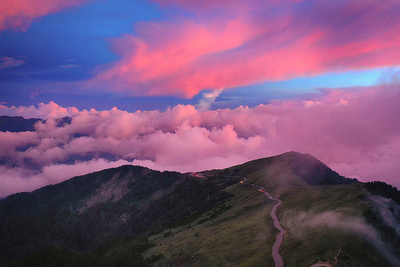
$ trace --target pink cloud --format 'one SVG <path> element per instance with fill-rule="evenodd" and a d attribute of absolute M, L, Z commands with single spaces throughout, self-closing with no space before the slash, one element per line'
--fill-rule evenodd
<path fill-rule="evenodd" d="M 207 0 L 201 1 L 179 0 L 151 0 L 157 3 L 164 7 L 164 6 L 168 6 L 173 5 L 181 6 L 193 12 L 202 12 L 211 11 L 216 9 L 235 10 L 235 11 L 242 10 L 256 10 L 263 7 L 268 6 L 274 6 L 278 5 L 302 2 L 304 0 L 262 0 L 264 1 L 256 0 L 249 0 L 245 1 L 239 0 Z"/>
<path fill-rule="evenodd" d="M 22 132 L 18 133 L 6 132 L 0 132 L 0 146 L 1 148 L 0 153 L 0 157 L 6 157 L 8 156 L 16 150 L 14 149 L 22 148 L 29 145 L 36 145 L 38 144 L 40 139 L 36 132 Z"/>
<path fill-rule="evenodd" d="M 9 29 L 18 30 L 26 30 L 34 20 L 38 18 L 49 14 L 58 12 L 65 9 L 85 3 L 89 2 L 91 0 L 71 0 L 67 1 L 61 0 L 51 0 L 53 1 L 45 0 L 0 0 L 0 30 L 5 30 Z"/>
<path fill-rule="evenodd" d="M 383 4 L 376 1 L 324 1 L 308 3 L 308 8 L 298 9 L 298 1 L 270 2 L 253 1 L 242 8 L 243 1 L 205 1 L 200 3 L 191 1 L 160 1 L 162 5 L 177 4 L 195 11 L 201 9 L 195 20 L 177 18 L 175 22 L 144 22 L 136 25 L 137 36 L 126 34 L 111 40 L 113 51 L 120 56 L 120 60 L 102 68 L 88 86 L 100 86 L 106 84 L 115 90 L 126 91 L 136 95 L 178 95 L 190 98 L 204 89 L 230 88 L 268 81 L 278 81 L 298 77 L 319 75 L 325 73 L 368 69 L 380 67 L 396 66 L 400 64 L 399 38 L 400 20 L 398 14 L 400 7 L 398 1 L 390 0 Z M 222 7 L 226 12 L 222 11 L 215 15 L 205 12 L 216 7 Z M 271 4 L 276 12 L 271 12 Z"/>
<path fill-rule="evenodd" d="M 12 133 L 0 133 L 0 154 L 6 174 L 17 170 L 26 188 L 57 182 L 82 172 L 87 164 L 94 166 L 91 170 L 99 170 L 116 162 L 139 164 L 159 170 L 195 171 L 232 166 L 253 159 L 275 155 L 289 151 L 297 151 L 313 155 L 343 175 L 356 177 L 363 181 L 382 180 L 400 188 L 398 173 L 400 172 L 400 126 L 399 122 L 400 106 L 400 85 L 383 85 L 366 88 L 349 88 L 325 90 L 321 94 L 305 99 L 281 101 L 252 108 L 240 107 L 236 109 L 202 110 L 190 105 L 178 105 L 164 112 L 156 111 L 135 112 L 131 113 L 114 108 L 107 111 L 77 111 L 73 113 L 71 123 L 57 127 L 57 119 L 51 117 L 44 123 L 39 121 L 35 126 L 36 132 Z M 55 180 L 47 180 L 46 170 L 59 170 L 68 166 L 77 172 L 66 172 Z M 74 108 L 63 108 L 54 103 L 50 105 L 56 113 L 61 109 L 74 110 Z M 36 114 L 41 111 L 44 117 L 53 112 L 49 109 L 35 109 Z M 32 164 L 40 168 L 33 172 L 29 169 Z M 105 157 L 114 159 L 95 163 Z M 3 195 L 15 191 L 11 190 L 0 192 Z M 12 176 L 6 179 L 8 186 Z"/>
<path fill-rule="evenodd" d="M 37 118 L 46 119 L 51 117 L 58 118 L 67 116 L 71 116 L 79 112 L 75 107 L 63 108 L 51 100 L 48 104 L 40 103 L 37 108 L 33 106 L 26 107 L 22 106 L 17 107 L 13 106 L 9 107 L 0 104 L 0 112 L 2 115 L 15 116 L 21 116 L 27 118 Z"/>
<path fill-rule="evenodd" d="M 178 72 L 185 76 L 185 72 L 197 71 L 193 69 L 184 70 L 205 56 L 238 48 L 255 35 L 259 28 L 239 20 L 222 21 L 218 19 L 210 22 L 206 25 L 195 23 L 187 20 L 177 23 L 142 23 L 139 29 L 140 38 L 127 34 L 113 40 L 113 50 L 123 58 L 119 61 L 110 65 L 108 69 L 99 73 L 96 78 L 101 81 L 109 81 L 115 84 L 116 88 L 124 89 L 128 86 L 134 85 L 138 88 L 135 93 L 148 95 L 179 94 L 190 97 L 198 93 L 199 89 L 197 84 L 183 84 L 182 78 L 174 81 Z M 158 87 L 164 80 L 166 86 Z M 200 81 L 202 77 L 194 78 Z M 142 93 L 138 90 L 147 90 Z M 184 85 L 185 90 L 181 90 Z"/>
<path fill-rule="evenodd" d="M 3 55 L 0 60 L 0 69 L 14 67 L 19 66 L 25 63 L 25 61 L 23 60 L 17 60 L 13 58 L 9 57 L 4 57 Z"/>

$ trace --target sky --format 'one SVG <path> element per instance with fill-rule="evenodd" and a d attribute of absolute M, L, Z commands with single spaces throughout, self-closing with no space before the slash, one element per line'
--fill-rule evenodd
<path fill-rule="evenodd" d="M 35 131 L 18 133 L 0 132 L 0 197 L 22 191 L 30 191 L 45 185 L 57 183 L 77 175 L 125 164 L 137 164 L 159 170 L 195 171 L 227 167 L 254 159 L 292 151 L 312 154 L 342 175 L 365 181 L 381 180 L 400 188 L 400 4 L 398 0 L 379 1 L 375 0 L 281 0 L 216 0 L 193 1 L 183 0 L 121 1 L 99 0 L 0 0 L 0 115 L 19 116 L 46 119 L 35 126 Z M 70 120 L 59 121 L 64 116 L 71 116 Z"/>

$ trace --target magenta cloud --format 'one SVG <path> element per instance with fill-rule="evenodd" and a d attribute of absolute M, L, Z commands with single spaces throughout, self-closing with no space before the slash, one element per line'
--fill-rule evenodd
<path fill-rule="evenodd" d="M 296 151 L 312 154 L 342 175 L 358 178 L 362 181 L 382 180 L 400 188 L 400 125 L 399 121 L 400 107 L 400 85 L 392 84 L 363 88 L 326 89 L 319 94 L 306 99 L 279 101 L 250 108 L 241 106 L 235 109 L 203 110 L 191 105 L 177 105 L 165 111 L 139 111 L 132 113 L 115 108 L 105 111 L 89 110 L 79 111 L 75 108 L 64 108 L 52 102 L 35 107 L 11 107 L 1 106 L 0 113 L 25 116 L 47 118 L 45 122 L 35 123 L 35 132 L 0 132 L 0 149 L 2 162 L 0 178 L 0 197 L 23 190 L 32 190 L 38 187 L 62 181 L 72 176 L 119 165 L 133 163 L 159 170 L 175 170 L 185 172 L 227 167 L 253 159 L 275 155 L 289 151 Z M 62 123 L 58 118 L 71 115 L 71 121 Z"/>
<path fill-rule="evenodd" d="M 112 49 L 122 59 L 99 68 L 93 80 L 87 83 L 88 87 L 113 88 L 109 90 L 129 92 L 134 95 L 175 95 L 190 98 L 205 89 L 232 88 L 269 81 L 278 81 L 301 77 L 308 77 L 333 72 L 342 72 L 396 66 L 400 65 L 400 38 L 398 34 L 400 30 L 400 4 L 397 0 L 379 1 L 232 1 L 191 1 L 177 0 L 171 1 L 157 0 L 161 6 L 178 5 L 193 12 L 194 19 L 180 17 L 176 14 L 174 21 L 144 22 L 135 25 L 136 35 L 126 34 L 110 40 Z M 213 13 L 214 8 L 220 11 Z"/>
<path fill-rule="evenodd" d="M 44 0 L 0 0 L 0 31 L 9 29 L 16 30 L 26 30 L 31 24 L 34 20 L 49 14 L 58 12 L 65 9 L 85 3 L 89 2 L 91 0 L 50 0 L 52 1 Z"/>

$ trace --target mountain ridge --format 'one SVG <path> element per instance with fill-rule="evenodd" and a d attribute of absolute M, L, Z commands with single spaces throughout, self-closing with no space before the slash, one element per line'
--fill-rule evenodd
<path fill-rule="evenodd" d="M 378 188 L 380 192 L 395 196 L 394 191 L 380 184 L 366 186 L 354 179 L 342 177 L 314 157 L 292 151 L 277 156 L 259 159 L 220 170 L 211 170 L 195 173 L 161 172 L 138 166 L 126 165 L 72 178 L 59 184 L 46 186 L 29 193 L 20 193 L 9 196 L 0 202 L 0 262 L 7 266 L 29 266 L 26 261 L 32 262 L 32 257 L 41 262 L 56 255 L 67 264 L 69 259 L 64 255 L 72 255 L 84 266 L 88 266 L 87 258 L 96 266 L 112 266 L 119 259 L 128 265 L 136 262 L 143 266 L 159 265 L 200 266 L 202 262 L 208 265 L 260 265 L 263 258 L 268 266 L 272 264 L 272 259 L 267 253 L 272 247 L 275 231 L 267 216 L 274 203 L 252 187 L 238 183 L 246 178 L 246 183 L 261 187 L 283 201 L 277 213 L 283 227 L 287 229 L 281 250 L 284 263 L 293 266 L 294 256 L 297 262 L 310 266 L 320 259 L 333 259 L 339 248 L 344 251 L 338 257 L 338 263 L 360 262 L 374 262 L 375 266 L 390 266 L 391 262 L 375 245 L 378 241 L 386 244 L 390 255 L 395 255 L 392 262 L 399 256 L 400 251 L 395 249 L 399 241 L 396 225 L 390 225 L 385 217 L 388 212 L 396 218 L 397 204 L 389 201 L 382 202 L 384 195 L 380 194 L 379 203 L 390 203 L 384 207 L 384 213 L 368 187 Z M 355 229 L 348 230 L 341 220 L 358 222 L 361 227 L 371 229 L 377 237 L 376 241 Z M 308 218 L 321 218 L 322 224 L 309 228 L 312 223 Z M 302 255 L 295 251 L 307 247 L 311 251 Z M 241 249 L 241 242 L 247 244 L 252 252 Z M 330 244 L 320 242 L 327 236 L 331 239 Z M 301 225 L 304 233 L 300 236 L 296 233 Z M 359 247 L 354 249 L 350 240 L 355 240 Z M 369 251 L 372 256 L 365 256 L 362 251 Z M 390 229 L 392 235 L 383 234 Z M 39 252 L 43 260 L 36 258 Z M 256 238 L 265 231 L 262 238 Z M 315 234 L 321 237 L 315 241 Z M 126 251 L 136 251 L 132 255 Z M 321 234 L 323 228 L 326 234 Z"/>
<path fill-rule="evenodd" d="M 0 117 L 0 131 L 5 132 L 9 131 L 10 132 L 36 131 L 35 130 L 34 125 L 39 121 L 43 121 L 42 119 L 34 118 L 26 119 L 21 116 L 9 116 L 3 115 L 1 116 Z"/>

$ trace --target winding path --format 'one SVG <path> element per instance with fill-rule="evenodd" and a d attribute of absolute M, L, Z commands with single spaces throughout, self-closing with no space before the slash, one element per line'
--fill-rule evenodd
<path fill-rule="evenodd" d="M 282 228 L 276 215 L 276 211 L 278 207 L 283 203 L 280 199 L 272 197 L 263 187 L 259 186 L 250 183 L 246 183 L 244 182 L 248 179 L 245 177 L 241 177 L 241 179 L 240 183 L 252 186 L 258 188 L 258 191 L 262 192 L 268 199 L 273 200 L 278 202 L 274 205 L 272 210 L 269 215 L 273 218 L 275 228 L 279 230 L 280 231 L 278 235 L 276 237 L 276 241 L 274 245 L 273 246 L 272 254 L 275 265 L 275 267 L 283 267 L 283 262 L 282 258 L 279 253 L 279 247 L 281 246 L 283 239 L 283 237 L 286 232 L 286 230 Z M 192 173 L 191 175 L 196 177 L 205 178 L 206 176 L 202 174 L 200 176 L 196 173 Z M 225 176 L 228 177 L 238 177 L 236 176 Z"/>
<path fill-rule="evenodd" d="M 282 228 L 276 215 L 276 211 L 278 207 L 282 204 L 282 200 L 273 197 L 266 191 L 265 191 L 263 187 L 257 186 L 253 184 L 243 182 L 247 180 L 248 179 L 244 177 L 243 178 L 244 180 L 240 183 L 253 186 L 259 188 L 258 190 L 264 194 L 268 199 L 273 200 L 278 202 L 274 205 L 271 212 L 270 211 L 270 215 L 273 219 L 275 228 L 279 230 L 280 231 L 278 235 L 276 237 L 276 241 L 274 245 L 273 246 L 272 254 L 275 265 L 275 267 L 283 267 L 283 262 L 282 258 L 279 253 L 279 248 L 282 243 L 284 234 L 287 232 Z"/>
<path fill-rule="evenodd" d="M 263 192 L 268 198 L 269 199 L 274 200 L 278 202 L 279 203 L 275 204 L 270 214 L 274 222 L 274 227 L 280 231 L 278 235 L 276 237 L 276 241 L 273 247 L 272 255 L 274 260 L 275 266 L 276 267 L 281 267 L 283 266 L 283 262 L 282 258 L 279 253 L 279 248 L 283 240 L 283 235 L 287 232 L 281 226 L 278 219 L 276 215 L 276 211 L 278 207 L 282 204 L 282 201 L 271 196 L 270 196 L 268 192 L 264 191 Z"/>

